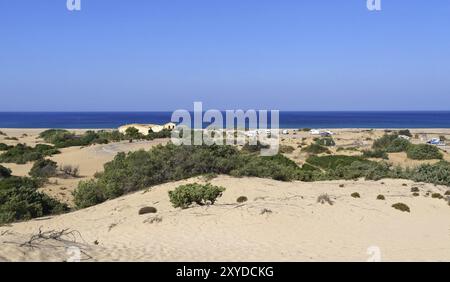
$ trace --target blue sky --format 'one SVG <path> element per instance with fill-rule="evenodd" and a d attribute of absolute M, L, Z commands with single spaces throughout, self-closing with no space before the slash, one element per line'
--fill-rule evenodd
<path fill-rule="evenodd" d="M 76 13 L 66 10 L 66 0 L 0 0 L 0 111 L 137 111 L 170 110 L 181 108 L 192 109 L 193 101 L 202 101 L 205 108 L 231 109 L 242 108 L 293 110 L 450 110 L 450 0 L 382 0 L 382 12 L 367 11 L 365 0 L 81 0 L 82 10 Z"/>

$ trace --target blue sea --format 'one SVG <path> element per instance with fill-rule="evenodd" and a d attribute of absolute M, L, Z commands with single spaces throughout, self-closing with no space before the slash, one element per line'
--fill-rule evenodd
<path fill-rule="evenodd" d="M 450 128 L 450 111 L 438 111 L 432 112 L 426 111 L 380 112 L 318 112 L 280 111 L 280 128 Z M 162 124 L 170 121 L 172 112 L 0 112 L 0 128 L 116 128 L 121 125 L 129 123 L 149 123 Z"/>

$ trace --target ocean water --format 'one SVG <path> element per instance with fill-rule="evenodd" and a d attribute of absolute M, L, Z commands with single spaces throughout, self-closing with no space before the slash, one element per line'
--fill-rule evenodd
<path fill-rule="evenodd" d="M 426 111 L 414 112 L 320 112 L 280 111 L 280 128 L 450 128 L 450 111 L 440 111 L 432 112 Z M 129 123 L 149 123 L 162 124 L 170 121 L 172 112 L 0 112 L 0 128 L 116 128 L 121 125 Z"/>

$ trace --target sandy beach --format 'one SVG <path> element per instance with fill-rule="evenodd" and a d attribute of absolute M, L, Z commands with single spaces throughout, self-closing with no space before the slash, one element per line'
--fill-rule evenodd
<path fill-rule="evenodd" d="M 35 219 L 29 221 L 7 224 L 0 227 L 0 261 L 67 261 L 70 257 L 71 248 L 75 247 L 81 250 L 82 260 L 93 261 L 337 261 L 363 261 L 372 260 L 374 248 L 382 261 L 450 261 L 450 208 L 446 201 L 429 197 L 433 193 L 445 193 L 449 187 L 397 179 L 388 179 L 377 181 L 359 180 L 355 181 L 283 182 L 274 180 L 248 177 L 240 178 L 222 175 L 210 180 L 199 177 L 159 185 L 114 199 L 95 206 L 61 215 Z M 112 160 L 118 152 L 128 152 L 142 149 L 147 150 L 158 144 L 166 144 L 170 139 L 157 139 L 150 141 L 120 142 L 62 149 L 60 154 L 49 157 L 60 165 L 67 164 L 80 167 L 80 178 L 52 178 L 40 191 L 73 206 L 73 193 L 79 181 L 92 178 L 96 172 L 101 172 L 105 163 Z M 172 207 L 167 193 L 182 183 L 207 182 L 227 188 L 220 199 L 212 206 L 196 206 L 183 210 Z M 348 129 L 333 129 L 336 146 L 331 149 L 333 154 L 337 154 L 337 148 L 358 148 L 349 150 L 340 149 L 339 154 L 354 155 L 371 146 L 372 142 L 384 134 L 384 130 Z M 311 143 L 314 137 L 307 132 L 289 130 L 289 134 L 280 135 L 282 145 L 294 147 L 294 151 L 284 154 L 299 164 L 303 164 L 307 156 L 300 151 L 302 145 Z M 32 146 L 44 142 L 36 136 L 45 129 L 0 129 L 10 137 L 15 137 L 19 140 L 4 140 L 5 136 L 0 136 L 0 143 L 14 144 L 23 143 Z M 50 240 L 43 242 L 37 249 L 24 244 L 40 231 L 65 230 L 72 233 L 63 241 Z M 411 134 L 429 138 L 443 136 L 450 138 L 450 129 L 413 129 Z M 409 160 L 404 153 L 391 153 L 388 162 L 405 167 L 413 167 L 425 161 Z M 33 163 L 22 164 L 1 163 L 11 169 L 13 175 L 26 176 Z M 139 208 L 150 206 L 157 208 L 157 214 L 138 215 Z M 406 203 L 410 208 L 410 213 L 393 209 L 391 205 L 398 202 Z M 333 205 L 317 203 L 317 198 L 324 194 L 330 195 Z M 238 196 L 247 196 L 248 202 L 236 203 Z M 420 195 L 415 197 L 411 192 L 411 187 L 418 187 Z M 443 147 L 444 160 L 450 160 L 448 152 Z M 422 139 L 413 137 L 411 143 L 423 143 Z M 350 195 L 357 191 L 361 198 L 355 198 Z M 377 200 L 377 195 L 384 195 L 386 200 Z"/>

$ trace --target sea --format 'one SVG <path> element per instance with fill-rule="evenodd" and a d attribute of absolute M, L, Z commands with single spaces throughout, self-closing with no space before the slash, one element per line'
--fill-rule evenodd
<path fill-rule="evenodd" d="M 280 121 L 280 128 L 316 128 L 320 129 L 329 128 L 450 128 L 450 111 L 366 111 L 362 112 L 352 111 L 329 111 L 325 112 L 317 111 L 313 112 L 303 111 L 280 111 L 279 117 Z M 0 112 L 0 128 L 61 128 L 74 129 L 78 128 L 89 129 L 105 129 L 116 128 L 124 124 L 135 123 L 144 123 L 163 124 L 171 121 L 172 112 Z M 223 115 L 225 121 L 225 112 Z"/>

